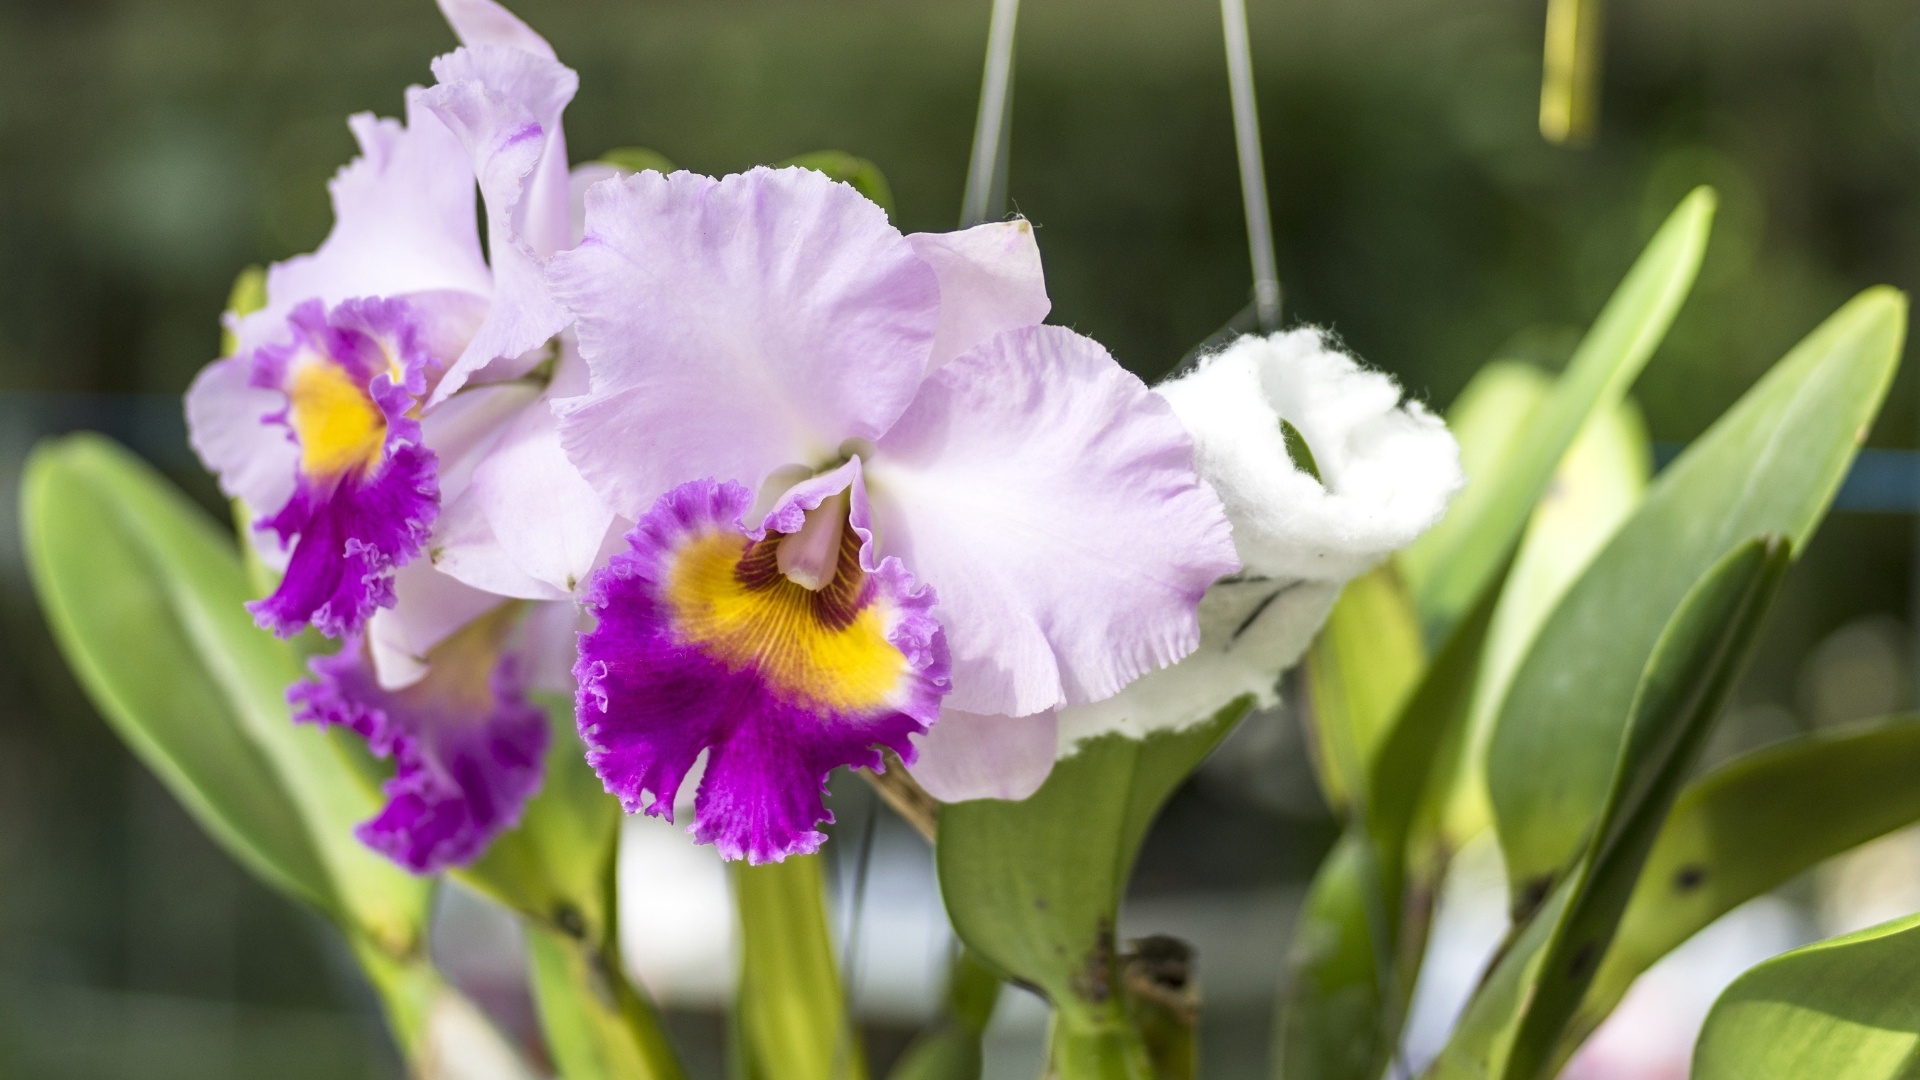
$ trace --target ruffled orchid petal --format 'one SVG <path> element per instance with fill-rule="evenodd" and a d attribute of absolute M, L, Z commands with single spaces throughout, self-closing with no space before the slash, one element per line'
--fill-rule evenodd
<path fill-rule="evenodd" d="M 185 404 L 190 444 L 208 469 L 215 474 L 224 493 L 256 511 L 270 511 L 285 505 L 294 493 L 301 449 L 289 439 L 285 428 L 267 419 L 287 408 L 285 394 L 252 384 L 254 364 L 251 355 L 242 354 L 212 363 L 202 370 L 186 393 Z"/>
<path fill-rule="evenodd" d="M 555 52 L 547 41 L 510 11 L 493 0 L 437 0 L 439 9 L 463 45 L 468 47 L 495 46 L 517 49 L 551 60 L 557 59 Z"/>
<path fill-rule="evenodd" d="M 294 488 L 284 505 L 255 527 L 272 530 L 291 551 L 285 574 L 273 595 L 247 605 L 262 627 L 288 637 L 309 624 L 334 637 L 356 632 L 376 609 L 393 604 L 392 573 L 420 552 L 439 507 L 434 454 L 422 446 L 420 423 L 409 415 L 424 387 L 428 358 L 418 347 L 408 305 L 402 301 L 350 301 L 328 311 L 312 300 L 293 311 L 288 320 L 294 339 L 287 346 L 261 348 L 251 355 L 253 385 L 278 393 L 286 405 L 260 422 L 280 428 L 298 446 Z"/>
<path fill-rule="evenodd" d="M 495 535 L 477 492 L 470 487 L 466 492 L 445 506 L 435 526 L 430 547 L 431 561 L 436 569 L 473 588 L 498 595 L 531 600 L 556 601 L 569 598 L 567 592 L 531 576 L 513 560 Z"/>
<path fill-rule="evenodd" d="M 823 590 L 810 591 L 784 578 L 774 564 L 781 537 L 747 529 L 743 522 L 753 497 L 742 485 L 699 481 L 680 486 L 662 497 L 627 536 L 629 548 L 591 579 L 585 603 L 599 622 L 580 638 L 578 718 L 590 763 L 628 811 L 671 817 L 678 788 L 702 751 L 708 753 L 691 832 L 729 858 L 761 863 L 816 850 L 825 837 L 814 826 L 831 819 L 821 800 L 827 774 L 838 765 L 881 767 L 883 746 L 910 762 L 916 753 L 909 737 L 935 721 L 946 682 L 947 659 L 939 623 L 930 614 L 935 597 L 891 557 L 870 575 L 859 568 L 857 533 L 845 529 L 838 575 Z"/>
<path fill-rule="evenodd" d="M 432 652 L 427 676 L 404 689 L 390 692 L 379 685 L 359 639 L 350 639 L 339 655 L 316 657 L 308 664 L 317 681 L 298 683 L 287 692 L 297 721 L 346 727 L 365 737 L 375 756 L 394 758 L 397 772 L 382 788 L 388 800 L 378 816 L 355 829 L 359 840 L 417 874 L 435 873 L 476 859 L 496 835 L 515 824 L 542 781 L 542 766 L 550 735 L 545 713 L 525 700 L 516 657 L 499 649 L 511 612 L 505 610 L 472 623 Z"/>
<path fill-rule="evenodd" d="M 547 56 L 497 44 L 459 49 L 432 64 L 439 84 L 423 92 L 423 99 L 464 147 L 486 205 L 494 289 L 487 317 L 457 361 L 441 379 L 428 406 L 444 400 L 484 368 L 495 380 L 523 375 L 544 358 L 538 350 L 569 321 L 547 288 L 541 259 L 567 240 L 565 150 L 558 118 L 578 88 L 578 75 Z"/>
<path fill-rule="evenodd" d="M 466 297 L 464 304 L 449 300 L 448 318 L 470 315 L 494 291 L 494 278 L 483 256 L 474 211 L 473 172 L 461 143 L 424 102 L 418 87 L 407 93 L 407 124 L 359 113 L 347 121 L 362 152 L 329 183 L 336 223 L 317 251 L 272 266 L 267 276 L 267 306 L 233 323 L 242 353 L 285 339 L 285 318 L 297 304 L 316 299 L 329 306 L 360 297 L 446 292 Z"/>
<path fill-rule="evenodd" d="M 455 632 L 505 602 L 501 596 L 474 589 L 436 570 L 428 560 L 415 560 L 394 573 L 395 606 L 377 611 L 368 620 L 364 637 L 378 683 L 384 690 L 398 690 L 417 682 L 427 674 L 429 653 Z"/>
<path fill-rule="evenodd" d="M 580 345 L 593 374 L 591 395 L 563 405 L 561 431 L 570 457 L 616 512 L 634 519 L 666 490 L 706 476 L 733 479 L 755 490 L 775 470 L 795 463 L 817 467 L 839 461 L 845 439 L 877 439 L 905 409 L 922 377 L 936 330 L 940 300 L 937 277 L 873 202 L 809 169 L 760 169 L 719 180 L 687 173 L 644 172 L 594 186 L 587 195 L 587 236 L 577 248 L 555 256 L 548 269 L 556 294 L 577 317 Z"/>
<path fill-rule="evenodd" d="M 1007 221 L 986 223 L 956 232 L 908 234 L 907 240 L 934 271 L 939 281 L 941 304 L 938 326 L 929 361 L 929 370 L 939 367 L 1003 331 L 1039 325 L 1050 311 L 1039 251 L 1031 224 L 1024 217 Z"/>
<path fill-rule="evenodd" d="M 595 185 L 606 180 L 615 180 L 626 174 L 617 167 L 608 163 L 595 161 L 583 163 L 574 167 L 569 175 L 569 247 L 576 246 L 584 239 L 586 226 L 586 192 Z"/>
<path fill-rule="evenodd" d="M 943 709 L 940 720 L 923 735 L 913 736 L 920 755 L 908 771 L 926 792 L 944 803 L 986 798 L 1022 800 L 1036 792 L 1048 776 L 1056 758 L 1057 724 L 1054 711 L 1019 717 L 967 713 Z"/>
<path fill-rule="evenodd" d="M 932 373 L 908 411 L 882 440 L 867 473 L 881 545 L 938 589 L 953 657 L 953 710 L 1018 716 L 1106 698 L 1143 673 L 1178 660 L 1199 644 L 1195 607 L 1210 582 L 1238 568 L 1218 498 L 1193 474 L 1192 443 L 1171 410 L 1091 340 L 1064 328 L 1043 326 L 1006 332 Z"/>
<path fill-rule="evenodd" d="M 1235 545 L 1248 572 L 1283 579 L 1343 581 L 1362 573 L 1436 524 L 1464 481 L 1457 445 L 1440 420 L 1415 401 L 1402 402 L 1400 388 L 1389 376 L 1362 368 L 1354 359 L 1334 349 L 1320 330 L 1305 328 L 1268 337 L 1247 336 L 1202 362 L 1196 370 L 1157 389 L 1193 434 L 1197 467 L 1222 498 L 1233 526 Z M 1317 465 L 1320 481 L 1290 463 L 1280 422 L 1284 419 L 1300 432 Z"/>

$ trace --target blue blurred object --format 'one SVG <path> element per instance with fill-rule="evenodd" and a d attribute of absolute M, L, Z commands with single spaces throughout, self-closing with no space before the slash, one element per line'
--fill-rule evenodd
<path fill-rule="evenodd" d="M 1859 452 L 1835 499 L 1832 510 L 1840 512 L 1890 513 L 1920 513 L 1920 450 L 1868 449 Z M 1682 443 L 1659 442 L 1653 448 L 1656 472 L 1665 468 L 1686 448 Z"/>

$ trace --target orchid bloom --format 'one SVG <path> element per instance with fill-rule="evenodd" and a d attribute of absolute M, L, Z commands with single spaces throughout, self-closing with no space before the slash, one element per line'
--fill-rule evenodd
<path fill-rule="evenodd" d="M 613 514 L 565 460 L 549 402 L 585 390 L 586 374 L 544 277 L 544 260 L 576 238 L 561 116 L 578 83 L 544 40 L 493 0 L 440 0 L 464 46 L 432 62 L 437 85 L 407 90 L 407 123 L 358 115 L 348 120 L 362 153 L 331 181 L 336 224 L 321 247 L 268 270 L 265 307 L 230 321 L 238 348 L 200 373 L 186 399 L 193 445 L 227 492 L 256 514 L 255 548 L 284 576 L 271 596 L 250 605 L 260 625 L 286 637 L 309 625 L 347 642 L 339 655 L 312 662 L 318 681 L 291 689 L 296 719 L 349 726 L 398 763 L 387 808 L 360 833 L 368 844 L 422 873 L 471 859 L 513 819 L 539 782 L 547 721 L 521 695 L 535 654 L 572 644 L 572 603 L 512 631 L 525 606 L 506 599 L 567 600 L 615 531 Z M 483 256 L 475 210 L 476 187 L 484 200 L 489 243 Z"/>
<path fill-rule="evenodd" d="M 1452 496 L 1465 484 L 1458 446 L 1441 421 L 1416 401 L 1402 402 L 1401 389 L 1389 376 L 1363 368 L 1312 327 L 1267 336 L 1246 336 L 1200 362 L 1196 369 L 1155 389 L 1194 435 L 1197 469 L 1224 501 L 1242 571 L 1213 584 L 1200 604 L 1201 644 L 1186 660 L 1140 679 L 1112 698 L 1060 712 L 1058 753 L 1069 756 L 1083 739 L 1113 731 L 1137 737 L 1198 724 L 1241 695 L 1252 694 L 1261 708 L 1276 704 L 1279 676 L 1296 663 L 1329 613 L 1344 584 L 1410 543 L 1440 520 Z M 1290 460 L 1281 421 L 1297 429 L 1312 455 L 1318 478 Z"/>
<path fill-rule="evenodd" d="M 580 638 L 578 719 L 592 765 L 629 811 L 668 816 L 687 772 L 706 753 L 691 831 L 729 858 L 761 862 L 818 849 L 822 783 L 836 765 L 883 767 L 882 747 L 915 764 L 917 735 L 953 730 L 923 750 L 960 777 L 1008 754 L 1053 758 L 1053 710 L 1099 701 L 1200 644 L 1195 608 L 1209 583 L 1238 568 L 1221 502 L 1193 470 L 1193 443 L 1171 409 L 1088 337 L 1039 323 L 1049 308 L 1032 228 L 1021 219 L 951 233 L 902 236 L 873 202 L 813 171 L 760 169 L 724 178 L 646 172 L 594 186 L 587 194 L 585 240 L 549 264 L 554 294 L 573 313 L 592 384 L 584 396 L 557 404 L 563 443 L 582 476 L 618 514 L 636 521 L 625 549 L 591 579 L 584 602 L 598 624 Z"/>

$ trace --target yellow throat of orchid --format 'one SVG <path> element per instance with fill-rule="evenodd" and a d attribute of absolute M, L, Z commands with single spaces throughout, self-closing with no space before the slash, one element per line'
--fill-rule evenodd
<path fill-rule="evenodd" d="M 387 432 L 386 418 L 364 388 L 356 384 L 341 366 L 321 359 L 308 357 L 297 361 L 288 386 L 290 422 L 301 447 L 300 470 L 309 476 L 329 478 L 369 469 L 379 462 Z"/>

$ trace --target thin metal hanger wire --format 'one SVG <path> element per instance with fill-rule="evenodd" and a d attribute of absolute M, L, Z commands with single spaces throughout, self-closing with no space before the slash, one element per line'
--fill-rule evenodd
<path fill-rule="evenodd" d="M 1261 332 L 1270 333 L 1280 328 L 1281 292 L 1277 270 L 1257 111 L 1251 55 L 1244 0 L 1221 0 L 1221 6 L 1236 144 L 1254 282 L 1254 310 Z"/>
<path fill-rule="evenodd" d="M 975 132 L 960 221 L 962 229 L 1004 216 L 1006 203 L 1015 30 L 1019 0 L 994 0 Z"/>

